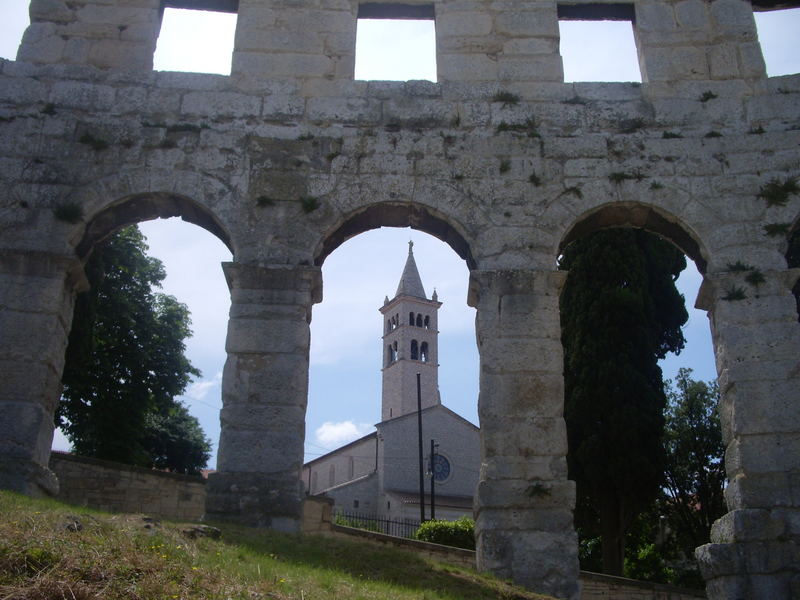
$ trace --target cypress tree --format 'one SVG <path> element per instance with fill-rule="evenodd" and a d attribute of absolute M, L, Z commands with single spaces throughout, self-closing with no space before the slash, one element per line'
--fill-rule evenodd
<path fill-rule="evenodd" d="M 683 299 L 673 284 L 686 265 L 684 255 L 669 243 L 640 229 L 614 229 L 598 231 L 567 246 L 558 266 L 570 272 L 560 301 L 565 375 L 565 414 L 569 445 L 568 465 L 570 478 L 576 481 L 578 497 L 576 520 L 579 532 L 598 531 L 602 541 L 603 569 L 606 573 L 622 575 L 626 530 L 639 512 L 649 506 L 657 495 L 664 473 L 663 437 L 665 397 L 662 373 L 656 362 L 670 352 L 679 353 L 685 343 L 681 328 L 688 318 Z"/>

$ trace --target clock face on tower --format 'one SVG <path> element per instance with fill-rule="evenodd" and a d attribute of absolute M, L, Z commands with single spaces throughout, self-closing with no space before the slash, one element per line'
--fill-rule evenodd
<path fill-rule="evenodd" d="M 445 480 L 449 477 L 451 469 L 450 464 L 447 458 L 439 453 L 434 456 L 433 467 L 433 477 L 436 482 L 440 482 Z"/>

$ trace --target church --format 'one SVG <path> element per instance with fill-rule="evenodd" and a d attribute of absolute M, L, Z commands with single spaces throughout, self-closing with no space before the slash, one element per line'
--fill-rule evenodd
<path fill-rule="evenodd" d="M 420 520 L 420 480 L 418 386 L 421 405 L 425 516 L 431 518 L 431 483 L 434 487 L 435 518 L 448 520 L 472 515 L 473 496 L 478 482 L 480 459 L 479 428 L 442 404 L 438 387 L 438 311 L 441 305 L 435 291 L 429 299 L 426 295 L 413 254 L 413 242 L 409 242 L 408 257 L 393 300 L 386 297 L 380 311 L 383 317 L 382 358 L 382 402 L 381 421 L 375 425 L 377 430 L 303 465 L 302 476 L 306 491 L 309 495 L 321 495 L 334 499 L 334 511 L 367 514 L 391 520 Z"/>

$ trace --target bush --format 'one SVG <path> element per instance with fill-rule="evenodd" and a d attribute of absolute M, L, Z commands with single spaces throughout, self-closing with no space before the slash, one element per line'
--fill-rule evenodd
<path fill-rule="evenodd" d="M 474 525 L 474 520 L 465 516 L 454 521 L 436 520 L 427 521 L 421 524 L 415 536 L 418 540 L 450 546 L 474 550 L 475 548 Z"/>

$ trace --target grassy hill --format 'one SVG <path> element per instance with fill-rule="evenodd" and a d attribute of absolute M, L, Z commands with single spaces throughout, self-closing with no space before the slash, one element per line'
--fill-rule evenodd
<path fill-rule="evenodd" d="M 320 536 L 295 536 L 229 525 L 216 525 L 222 533 L 218 540 L 201 534 L 193 524 L 161 523 L 140 515 L 110 514 L 0 491 L 0 597 L 4 600 L 197 600 L 201 599 L 240 600 L 380 600 L 495 600 L 500 599 L 545 600 L 545 598 L 475 572 L 424 560 L 413 553 Z"/>

